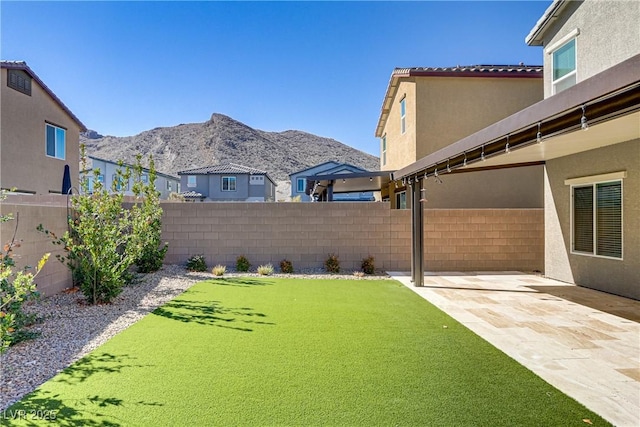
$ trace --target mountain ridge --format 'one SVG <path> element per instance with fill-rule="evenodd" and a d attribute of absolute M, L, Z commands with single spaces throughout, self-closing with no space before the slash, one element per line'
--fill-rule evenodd
<path fill-rule="evenodd" d="M 145 131 L 133 136 L 120 137 L 100 135 L 97 131 L 90 130 L 81 135 L 80 142 L 85 145 L 87 154 L 113 161 L 121 160 L 127 163 L 134 163 L 136 154 L 142 154 L 145 161 L 151 153 L 154 160 L 156 169 L 164 174 L 177 175 L 178 171 L 231 162 L 264 170 L 277 181 L 284 183 L 289 181 L 289 174 L 330 160 L 351 164 L 370 170 L 379 170 L 379 158 L 351 147 L 336 140 L 297 130 L 286 130 L 281 132 L 265 131 L 253 128 L 228 116 L 215 112 L 207 122 L 182 124 L 169 127 L 159 127 Z"/>

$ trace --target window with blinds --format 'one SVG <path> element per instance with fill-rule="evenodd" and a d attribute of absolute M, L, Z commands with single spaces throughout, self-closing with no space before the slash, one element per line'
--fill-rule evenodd
<path fill-rule="evenodd" d="M 581 253 L 613 258 L 622 258 L 622 181 L 613 181 L 572 187 L 572 219 L 573 245 L 572 250 L 577 253 Z"/>

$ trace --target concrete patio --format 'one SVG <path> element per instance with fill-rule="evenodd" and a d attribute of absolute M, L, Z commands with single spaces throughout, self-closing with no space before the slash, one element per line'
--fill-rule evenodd
<path fill-rule="evenodd" d="M 557 388 L 618 426 L 640 426 L 640 317 L 640 302 L 548 279 L 540 276 L 514 272 L 480 273 L 473 272 L 425 273 L 425 286 L 420 288 L 413 287 L 408 272 L 389 272 L 390 275 Z"/>

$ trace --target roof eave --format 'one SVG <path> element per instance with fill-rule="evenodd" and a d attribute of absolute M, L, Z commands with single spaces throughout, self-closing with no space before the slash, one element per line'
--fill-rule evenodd
<path fill-rule="evenodd" d="M 567 5 L 567 0 L 554 0 L 550 6 L 545 11 L 525 38 L 526 44 L 530 46 L 543 46 L 543 36 L 550 24 L 554 22 L 558 17 L 558 16 Z"/>

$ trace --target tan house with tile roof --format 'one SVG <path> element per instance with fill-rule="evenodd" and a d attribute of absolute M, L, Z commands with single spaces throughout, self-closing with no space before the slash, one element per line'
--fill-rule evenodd
<path fill-rule="evenodd" d="M 420 200 L 422 187 L 430 194 L 435 187 L 432 178 L 448 164 L 452 170 L 484 170 L 489 167 L 505 167 L 530 162 L 544 162 L 543 184 L 545 223 L 545 275 L 554 279 L 640 300 L 640 145 L 640 2 L 605 2 L 590 0 L 582 2 L 555 0 L 526 38 L 528 45 L 544 47 L 545 79 L 545 99 L 452 143 L 395 172 L 392 179 L 410 182 L 412 200 Z M 421 284 L 422 260 L 420 245 L 416 244 L 412 253 L 414 283 Z M 414 239 L 420 242 L 423 224 L 422 209 L 413 209 Z M 468 173 L 486 185 L 479 172 Z"/>
<path fill-rule="evenodd" d="M 381 170 L 397 170 L 501 119 L 543 99 L 543 72 L 541 66 L 507 65 L 478 65 L 441 68 L 398 68 L 393 71 L 384 99 L 375 134 L 380 140 Z M 493 170 L 485 174 L 492 183 L 490 191 L 469 187 L 469 178 L 460 175 L 448 177 L 441 190 L 449 196 L 434 198 L 435 207 L 542 207 L 541 183 L 542 179 L 542 168 L 531 164 L 528 168 L 506 171 Z M 410 207 L 404 184 L 398 187 L 394 185 L 382 194 L 397 208 Z"/>
<path fill-rule="evenodd" d="M 1 61 L 1 69 L 0 100 L 1 104 L 0 187 L 4 189 L 15 188 L 17 192 L 37 195 L 61 193 L 65 165 L 69 166 L 72 187 L 78 188 L 79 172 L 79 134 L 87 129 L 83 124 L 24 61 Z"/>

